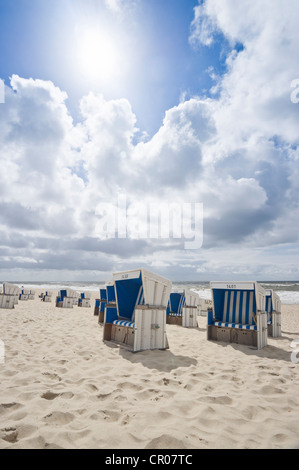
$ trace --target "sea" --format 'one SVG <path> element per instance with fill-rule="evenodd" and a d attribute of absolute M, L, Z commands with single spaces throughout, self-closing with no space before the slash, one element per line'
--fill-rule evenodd
<path fill-rule="evenodd" d="M 90 291 L 97 292 L 101 288 L 105 286 L 105 281 L 84 281 L 62 282 L 56 281 L 50 282 L 46 281 L 42 282 L 32 282 L 13 281 L 14 284 L 27 289 L 31 288 L 47 290 L 58 290 L 68 288 L 75 290 L 79 292 Z M 266 289 L 273 289 L 280 297 L 282 304 L 290 304 L 299 305 L 299 281 L 257 281 Z M 195 282 L 189 282 L 182 281 L 180 282 L 173 282 L 173 289 L 178 290 L 188 288 L 198 293 L 201 298 L 206 299 L 211 299 L 210 285 L 209 281 Z"/>

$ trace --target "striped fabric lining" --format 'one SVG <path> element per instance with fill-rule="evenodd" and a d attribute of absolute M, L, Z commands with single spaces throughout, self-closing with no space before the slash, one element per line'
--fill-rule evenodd
<path fill-rule="evenodd" d="M 215 326 L 232 328 L 248 330 L 257 330 L 257 326 L 255 325 L 238 324 L 234 323 L 222 322 L 214 322 L 214 324 Z"/>
<path fill-rule="evenodd" d="M 272 295 L 270 294 L 268 295 L 266 295 L 265 304 L 265 308 L 267 315 L 267 322 L 268 324 L 272 324 L 272 313 L 273 309 L 272 302 Z"/>
<path fill-rule="evenodd" d="M 128 327 L 135 328 L 135 323 L 133 322 L 117 320 L 115 320 L 114 319 L 113 324 L 120 326 L 123 326 Z"/>
<path fill-rule="evenodd" d="M 136 304 L 135 309 L 137 305 L 144 305 L 144 294 L 143 287 L 141 284 L 139 292 L 137 297 Z"/>
<path fill-rule="evenodd" d="M 177 314 L 177 316 L 182 316 L 183 314 L 183 306 L 184 306 L 186 301 L 185 296 L 186 295 L 182 295 L 179 303 Z"/>
<path fill-rule="evenodd" d="M 144 296 L 143 285 L 141 285 L 137 297 L 134 310 L 131 318 L 134 323 L 135 317 L 135 311 L 137 306 L 140 305 L 144 305 L 145 301 L 144 300 Z"/>
<path fill-rule="evenodd" d="M 254 305 L 254 291 L 236 291 L 232 290 L 230 291 L 225 291 L 224 299 L 223 322 L 225 323 L 232 324 L 255 325 L 252 313 Z"/>

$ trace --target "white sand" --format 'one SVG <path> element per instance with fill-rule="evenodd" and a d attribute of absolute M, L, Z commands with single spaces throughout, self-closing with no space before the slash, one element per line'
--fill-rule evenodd
<path fill-rule="evenodd" d="M 92 308 L 56 309 L 54 291 L 52 303 L 41 302 L 37 295 L 34 301 L 20 302 L 14 310 L 0 310 L 0 338 L 5 344 L 5 363 L 0 365 L 0 448 L 58 448 L 153 449 L 232 448 L 299 448 L 299 365 L 291 361 L 291 341 L 299 338 L 299 306 L 283 306 L 282 325 L 282 337 L 278 339 L 269 338 L 267 347 L 259 351 L 241 345 L 210 342 L 206 341 L 206 318 L 199 316 L 199 328 L 191 330 L 167 324 L 167 331 L 170 349 L 166 351 L 148 351 L 134 354 L 117 347 L 102 343 L 102 330 L 93 314 L 94 298 L 99 294 L 93 293 Z"/>

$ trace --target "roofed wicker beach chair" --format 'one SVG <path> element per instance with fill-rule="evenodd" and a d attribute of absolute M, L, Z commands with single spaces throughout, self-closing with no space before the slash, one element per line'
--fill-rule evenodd
<path fill-rule="evenodd" d="M 81 293 L 79 298 L 78 301 L 78 306 L 83 308 L 85 307 L 90 308 L 91 306 L 90 302 L 91 294 L 87 292 L 83 292 L 85 293 Z"/>
<path fill-rule="evenodd" d="M 19 287 L 13 284 L 7 283 L 3 283 L 3 289 L 1 294 L 0 295 L 0 308 L 9 309 L 13 309 L 14 307 L 18 302 L 19 294 L 20 290 Z"/>
<path fill-rule="evenodd" d="M 109 315 L 113 315 L 111 316 L 117 315 L 116 295 L 115 292 L 115 285 L 113 280 L 106 282 L 106 300 L 105 299 L 105 293 L 103 292 L 102 291 L 103 299 L 101 296 L 100 308 L 98 320 L 98 323 L 103 324 L 105 320 L 105 317 L 106 309 L 108 309 Z"/>
<path fill-rule="evenodd" d="M 58 296 L 56 298 L 56 307 L 65 308 L 73 308 L 73 307 L 77 302 L 78 295 L 77 292 L 71 289 L 63 289 L 58 292 Z"/>
<path fill-rule="evenodd" d="M 212 307 L 212 300 L 208 299 L 200 298 L 199 311 L 200 312 L 198 312 L 200 316 L 207 316 L 208 309 L 211 309 Z"/>
<path fill-rule="evenodd" d="M 207 320 L 208 318 L 207 336 L 208 340 L 212 340 L 243 344 L 255 347 L 261 349 L 267 345 L 267 315 L 265 309 L 265 303 L 266 293 L 264 288 L 256 282 L 245 282 L 244 281 L 231 283 L 223 282 L 210 282 L 213 304 L 213 308 L 208 311 Z"/>
<path fill-rule="evenodd" d="M 167 321 L 166 319 L 167 324 L 174 324 L 185 327 L 197 327 L 197 313 L 200 300 L 198 294 L 194 292 L 189 289 L 185 289 L 177 292 L 172 292 L 171 291 L 167 308 Z"/>
<path fill-rule="evenodd" d="M 266 308 L 267 316 L 268 336 L 277 337 L 281 337 L 281 304 L 280 297 L 271 289 L 266 289 Z"/>
<path fill-rule="evenodd" d="M 95 309 L 94 314 L 97 315 L 98 315 L 98 323 L 101 323 L 101 325 L 104 321 L 104 316 L 105 308 L 107 301 L 107 292 L 106 288 L 100 288 L 100 299 L 97 299 L 95 305 Z M 115 293 L 114 295 L 114 303 L 115 301 Z"/>
<path fill-rule="evenodd" d="M 19 296 L 19 300 L 23 301 L 27 301 L 29 298 L 30 290 L 24 289 L 22 288 L 20 293 Z"/>
<path fill-rule="evenodd" d="M 28 300 L 34 300 L 35 298 L 35 291 L 31 289 L 30 291 L 29 289 Z"/>
<path fill-rule="evenodd" d="M 106 342 L 113 342 L 134 352 L 143 350 L 162 349 L 168 349 L 168 343 L 166 333 L 166 309 L 172 285 L 171 281 L 148 271 L 144 269 L 115 273 L 113 277 L 116 299 L 116 306 L 111 308 L 107 302 L 105 313 L 103 339 Z"/>
<path fill-rule="evenodd" d="M 44 302 L 51 302 L 52 300 L 52 292 L 50 292 L 46 291 L 44 295 L 43 293 L 41 296 L 41 300 Z"/>

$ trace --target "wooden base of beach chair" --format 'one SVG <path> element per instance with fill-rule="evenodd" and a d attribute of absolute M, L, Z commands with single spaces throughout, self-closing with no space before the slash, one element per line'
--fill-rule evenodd
<path fill-rule="evenodd" d="M 167 315 L 166 319 L 166 323 L 169 324 L 175 325 L 182 326 L 182 316 L 177 316 Z"/>
<path fill-rule="evenodd" d="M 223 342 L 241 344 L 258 348 L 257 331 L 253 330 L 246 330 L 231 328 L 221 327 L 210 325 L 208 328 L 208 340 L 222 341 Z"/>
<path fill-rule="evenodd" d="M 51 297 L 49 296 L 44 296 L 42 300 L 44 301 L 42 302 L 51 302 Z"/>
<path fill-rule="evenodd" d="M 128 326 L 111 323 L 104 323 L 103 341 L 108 342 L 112 342 L 133 352 L 158 349 L 163 350 L 169 348 L 166 332 L 166 313 L 164 308 L 148 308 L 140 305 L 135 311 L 135 327 Z"/>
<path fill-rule="evenodd" d="M 104 322 L 104 312 L 101 312 L 99 309 L 98 317 L 98 322 L 99 324 L 103 324 Z M 100 307 L 98 307 L 99 308 L 100 310 Z"/>
<path fill-rule="evenodd" d="M 98 316 L 99 315 L 100 307 L 94 307 L 94 316 Z"/>
<path fill-rule="evenodd" d="M 111 341 L 121 346 L 128 347 L 129 349 L 133 349 L 134 347 L 134 328 L 125 327 L 125 326 L 112 325 L 111 332 Z"/>

